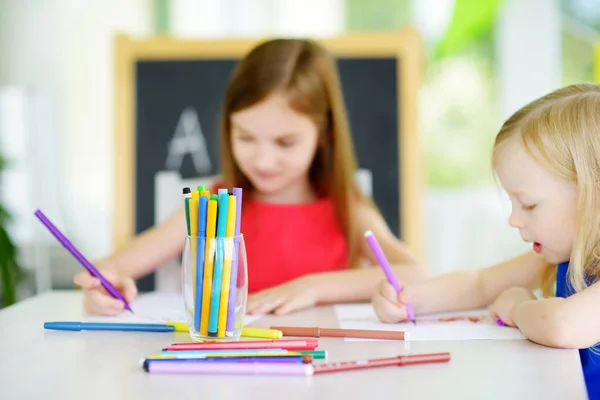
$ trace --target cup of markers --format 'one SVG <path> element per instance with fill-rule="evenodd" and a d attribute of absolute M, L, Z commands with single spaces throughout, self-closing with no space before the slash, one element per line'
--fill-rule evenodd
<path fill-rule="evenodd" d="M 240 233 L 242 190 L 234 187 L 231 193 L 224 189 L 219 189 L 218 193 L 212 195 L 204 186 L 200 186 L 194 191 L 187 187 L 183 189 L 185 203 L 188 234 L 185 239 L 184 250 L 182 256 L 182 274 L 185 312 L 190 335 L 193 341 L 238 341 L 243 327 L 247 300 L 247 261 L 243 234 Z"/>

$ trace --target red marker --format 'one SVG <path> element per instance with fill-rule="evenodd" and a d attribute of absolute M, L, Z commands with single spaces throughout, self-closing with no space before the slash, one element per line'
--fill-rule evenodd
<path fill-rule="evenodd" d="M 172 351 L 187 350 L 204 350 L 249 349 L 275 349 L 273 348 L 292 350 L 313 350 L 318 347 L 318 339 L 310 338 L 312 339 L 278 340 L 254 340 L 231 342 L 181 343 L 176 343 L 166 347 L 162 350 Z"/>
<path fill-rule="evenodd" d="M 400 366 L 420 364 L 448 362 L 450 359 L 450 353 L 438 353 L 411 355 L 400 356 L 388 358 L 372 359 L 352 361 L 345 361 L 314 365 L 314 374 L 352 370 L 392 366 Z"/>

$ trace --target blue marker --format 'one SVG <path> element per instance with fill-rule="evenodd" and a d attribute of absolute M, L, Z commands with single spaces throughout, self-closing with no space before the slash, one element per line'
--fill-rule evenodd
<path fill-rule="evenodd" d="M 175 332 L 175 327 L 171 325 L 159 324 L 146 324 L 124 323 L 111 323 L 89 322 L 63 321 L 56 321 L 52 322 L 44 322 L 44 329 L 74 331 L 89 330 L 112 331 L 132 331 L 155 332 Z"/>
<path fill-rule="evenodd" d="M 228 203 L 229 197 L 226 189 L 219 189 L 218 213 L 217 220 L 216 245 L 216 250 L 213 274 L 213 282 L 211 294 L 210 313 L 208 331 L 209 336 L 217 337 L 222 279 L 224 252 L 224 239 L 226 235 L 226 227 L 228 208 Z"/>
<path fill-rule="evenodd" d="M 206 240 L 207 216 L 208 196 L 200 196 L 198 219 L 198 241 L 196 281 L 196 293 L 195 304 L 194 323 L 196 332 L 200 332 L 200 326 L 202 305 L 204 269 L 205 244 Z"/>

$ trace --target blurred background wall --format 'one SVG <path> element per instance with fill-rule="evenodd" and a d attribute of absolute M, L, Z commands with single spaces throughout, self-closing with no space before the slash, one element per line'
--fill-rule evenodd
<path fill-rule="evenodd" d="M 593 0 L 174 0 L 91 0 L 79 2 L 63 0 L 0 0 L 0 153 L 5 162 L 0 181 L 0 202 L 13 218 L 4 224 L 17 249 L 21 266 L 32 272 L 19 289 L 19 299 L 50 288 L 72 288 L 72 275 L 81 269 L 33 217 L 33 209 L 42 208 L 91 260 L 106 256 L 112 251 L 113 175 L 113 38 L 118 32 L 141 38 L 162 33 L 183 38 L 220 38 L 276 36 L 320 37 L 337 36 L 351 32 L 390 31 L 409 26 L 417 28 L 424 40 L 426 61 L 419 102 L 422 154 L 427 189 L 423 219 L 427 263 L 434 273 L 485 266 L 529 249 L 507 225 L 509 202 L 494 181 L 489 161 L 493 139 L 503 120 L 522 105 L 565 84 L 594 80 L 594 49 L 600 30 L 600 2 Z"/>

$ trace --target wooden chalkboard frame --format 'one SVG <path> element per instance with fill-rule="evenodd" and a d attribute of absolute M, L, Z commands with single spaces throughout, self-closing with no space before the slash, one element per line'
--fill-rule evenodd
<path fill-rule="evenodd" d="M 167 37 L 159 37 L 137 40 L 124 35 L 118 35 L 115 40 L 114 60 L 115 66 L 114 155 L 115 159 L 114 180 L 114 245 L 116 249 L 122 247 L 135 235 L 136 107 L 135 101 L 136 65 L 137 61 L 158 61 L 215 59 L 224 58 L 241 58 L 254 46 L 269 38 L 218 40 L 182 39 Z M 398 108 L 399 186 L 401 196 L 399 213 L 402 238 L 407 245 L 420 256 L 424 256 L 421 232 L 422 228 L 421 211 L 423 185 L 418 118 L 418 92 L 422 75 L 422 46 L 418 33 L 411 28 L 395 32 L 350 34 L 337 38 L 316 39 L 336 56 L 347 57 L 393 57 L 397 59 Z"/>

